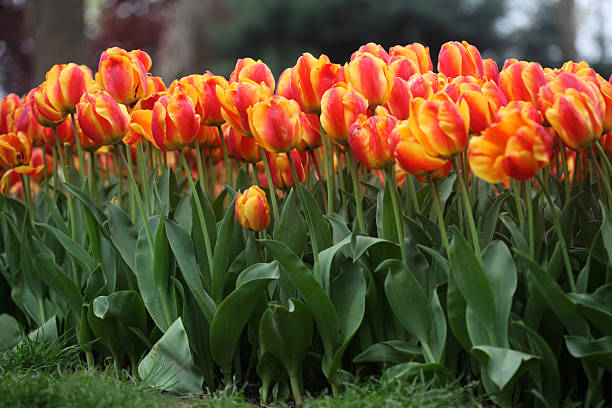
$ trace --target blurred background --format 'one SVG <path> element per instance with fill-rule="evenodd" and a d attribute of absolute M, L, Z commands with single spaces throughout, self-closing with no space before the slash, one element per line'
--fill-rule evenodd
<path fill-rule="evenodd" d="M 508 57 L 538 61 L 545 66 L 558 67 L 566 60 L 586 60 L 607 79 L 612 71 L 612 25 L 605 20 L 612 14 L 612 0 L 144 0 L 0 0 L 0 98 L 10 92 L 22 94 L 43 81 L 45 72 L 55 63 L 75 62 L 86 64 L 96 71 L 99 54 L 106 48 L 116 45 L 129 50 L 139 48 L 148 52 L 153 60 L 152 74 L 163 76 L 167 83 L 175 78 L 208 70 L 221 75 L 229 75 L 238 57 L 260 58 L 271 67 L 276 76 L 286 67 L 293 65 L 300 54 L 307 51 L 317 55 L 324 52 L 335 62 L 342 63 L 361 45 L 371 41 L 388 46 L 418 42 L 429 46 L 434 64 L 441 44 L 450 40 L 465 40 L 477 46 L 484 57 L 493 57 L 501 68 Z"/>

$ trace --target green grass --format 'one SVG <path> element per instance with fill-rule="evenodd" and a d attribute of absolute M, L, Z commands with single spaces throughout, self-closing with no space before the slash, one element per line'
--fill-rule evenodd
<path fill-rule="evenodd" d="M 27 340 L 8 351 L 0 352 L 0 408 L 43 407 L 127 407 L 131 408 L 192 407 L 253 407 L 236 387 L 228 387 L 225 391 L 200 396 L 182 397 L 152 389 L 132 379 L 126 371 L 118 380 L 113 369 L 87 371 L 80 359 L 77 348 L 67 347 L 64 341 L 43 344 Z M 417 407 L 421 408 L 440 407 L 479 407 L 473 386 L 463 387 L 457 384 L 442 386 L 420 380 L 410 381 L 385 381 L 371 380 L 364 383 L 346 384 L 344 393 L 336 397 L 324 396 L 306 399 L 304 408 L 335 407 L 341 408 L 366 407 Z M 270 406 L 284 406 L 281 404 L 274 404 Z"/>

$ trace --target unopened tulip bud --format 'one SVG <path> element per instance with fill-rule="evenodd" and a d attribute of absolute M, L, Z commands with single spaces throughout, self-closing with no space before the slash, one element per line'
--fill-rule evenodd
<path fill-rule="evenodd" d="M 290 151 L 297 147 L 300 142 L 302 134 L 301 125 L 301 111 L 298 103 L 280 96 L 274 96 L 266 100 L 259 102 L 248 109 L 248 115 L 251 131 L 259 145 L 263 147 L 266 151 L 277 153 Z"/>
<path fill-rule="evenodd" d="M 260 231 L 268 227 L 270 223 L 270 210 L 265 193 L 259 186 L 252 186 L 243 193 L 239 193 L 236 198 L 235 205 L 235 214 L 238 221 L 243 228 L 253 231 Z"/>

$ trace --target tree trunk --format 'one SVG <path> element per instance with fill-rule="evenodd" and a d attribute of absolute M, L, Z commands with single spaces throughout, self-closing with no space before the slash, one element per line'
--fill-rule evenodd
<path fill-rule="evenodd" d="M 563 56 L 563 60 L 575 60 L 577 56 L 575 44 L 576 34 L 575 7 L 575 0 L 559 0 L 557 4 L 558 24 L 557 24 L 560 41 L 561 49 Z"/>

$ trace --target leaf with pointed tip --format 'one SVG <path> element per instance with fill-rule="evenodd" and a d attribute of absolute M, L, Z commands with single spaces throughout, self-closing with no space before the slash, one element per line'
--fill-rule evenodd
<path fill-rule="evenodd" d="M 538 357 L 511 349 L 482 345 L 472 348 L 472 354 L 486 367 L 488 376 L 495 385 L 502 391 L 510 384 L 524 373 L 531 365 L 536 363 L 540 360 Z"/>

